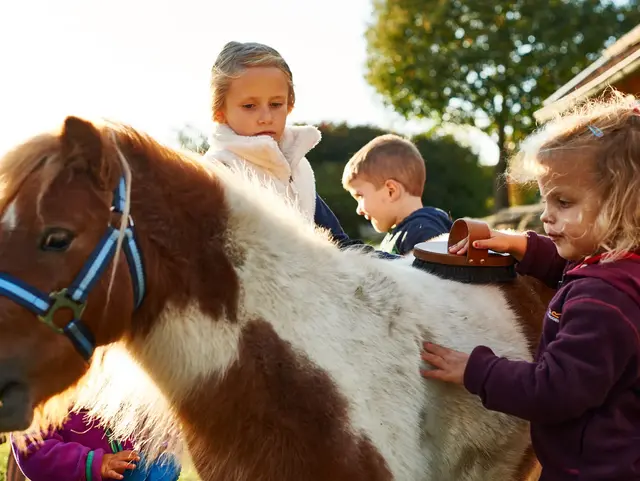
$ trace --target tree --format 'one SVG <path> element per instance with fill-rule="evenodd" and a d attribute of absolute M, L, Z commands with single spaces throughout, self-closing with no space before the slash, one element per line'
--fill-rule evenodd
<path fill-rule="evenodd" d="M 182 148 L 190 150 L 199 154 L 204 154 L 209 148 L 209 144 L 206 135 L 191 125 L 186 125 L 184 128 L 177 131 L 177 139 Z"/>
<path fill-rule="evenodd" d="M 602 48 L 640 22 L 640 11 L 637 0 L 617 2 L 593 0 L 518 0 L 493 2 L 485 0 L 374 0 L 374 17 L 367 31 L 368 50 L 366 79 L 382 96 L 385 102 L 407 118 L 431 118 L 447 122 L 470 124 L 483 129 L 497 141 L 500 151 L 499 161 L 495 169 L 494 192 L 496 209 L 508 206 L 508 192 L 503 178 L 508 153 L 533 127 L 533 112 L 541 106 L 542 101 L 594 60 Z"/>
<path fill-rule="evenodd" d="M 422 197 L 424 205 L 431 205 L 447 211 L 453 218 L 466 217 L 483 217 L 489 213 L 492 202 L 492 168 L 479 163 L 478 156 L 469 149 L 457 143 L 452 136 L 433 137 L 428 134 L 423 134 L 412 139 L 425 160 L 427 171 L 427 178 L 424 192 Z"/>

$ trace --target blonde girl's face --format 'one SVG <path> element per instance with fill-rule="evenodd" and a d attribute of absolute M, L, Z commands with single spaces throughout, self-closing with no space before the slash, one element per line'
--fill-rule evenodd
<path fill-rule="evenodd" d="M 268 135 L 278 142 L 284 131 L 287 117 L 292 107 L 288 105 L 289 89 L 288 78 L 284 72 L 276 67 L 250 67 L 238 77 L 232 80 L 221 112 L 216 113 L 216 120 L 221 123 L 225 123 L 237 134 L 243 136 L 249 136 Z"/>
<path fill-rule="evenodd" d="M 545 232 L 554 243 L 560 256 L 571 261 L 578 261 L 598 251 L 599 241 L 595 226 L 595 221 L 599 212 L 599 197 L 593 177 L 576 165 L 564 166 L 554 162 L 553 168 L 549 167 L 545 173 L 538 178 L 538 183 L 545 209 L 541 217 Z"/>

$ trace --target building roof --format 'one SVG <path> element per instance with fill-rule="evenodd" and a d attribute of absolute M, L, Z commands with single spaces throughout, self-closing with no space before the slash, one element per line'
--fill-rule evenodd
<path fill-rule="evenodd" d="M 576 102 L 596 94 L 605 89 L 608 85 L 612 85 L 640 69 L 640 25 L 638 25 L 605 50 L 598 59 L 555 92 L 543 102 L 543 107 L 533 114 L 538 122 L 544 122 L 553 117 L 556 113 L 569 107 Z"/>

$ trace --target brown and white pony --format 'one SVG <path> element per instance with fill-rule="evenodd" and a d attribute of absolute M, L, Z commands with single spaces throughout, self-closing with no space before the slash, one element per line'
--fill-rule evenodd
<path fill-rule="evenodd" d="M 418 375 L 421 341 L 428 340 L 466 351 L 482 343 L 513 359 L 531 359 L 531 340 L 536 339 L 546 299 L 524 279 L 508 287 L 466 285 L 442 279 L 411 267 L 409 259 L 389 261 L 357 251 L 342 251 L 269 190 L 214 165 L 159 145 L 148 137 L 123 126 L 94 124 L 69 116 L 58 133 L 37 135 L 14 149 L 0 161 L 0 288 L 0 432 L 27 430 L 42 406 L 49 407 L 76 386 L 103 419 L 120 421 L 120 433 L 139 428 L 137 420 L 144 419 L 147 437 L 162 440 L 172 422 L 177 422 L 202 480 L 263 480 L 267 481 L 520 480 L 529 446 L 527 422 L 482 408 L 480 401 L 460 387 L 425 381 Z M 112 343 L 119 342 L 154 382 L 138 384 L 135 365 L 125 362 L 107 374 Z M 93 346 L 107 346 L 88 368 Z"/>

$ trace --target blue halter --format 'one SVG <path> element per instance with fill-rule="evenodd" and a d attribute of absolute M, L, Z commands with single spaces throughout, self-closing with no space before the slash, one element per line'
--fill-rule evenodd
<path fill-rule="evenodd" d="M 77 351 L 88 361 L 96 348 L 94 335 L 81 320 L 88 295 L 115 255 L 119 230 L 109 225 L 104 235 L 70 286 L 47 294 L 6 273 L 0 272 L 0 294 L 9 298 L 35 313 L 41 321 L 58 333 L 68 337 Z M 133 286 L 135 306 L 137 309 L 142 302 L 145 292 L 144 268 L 140 251 L 136 242 L 133 229 L 134 225 L 129 215 L 122 245 L 128 264 Z M 125 204 L 126 184 L 123 176 L 114 192 L 111 211 L 123 214 Z M 53 319 L 56 311 L 67 308 L 73 313 L 73 319 L 61 329 L 55 325 Z"/>

